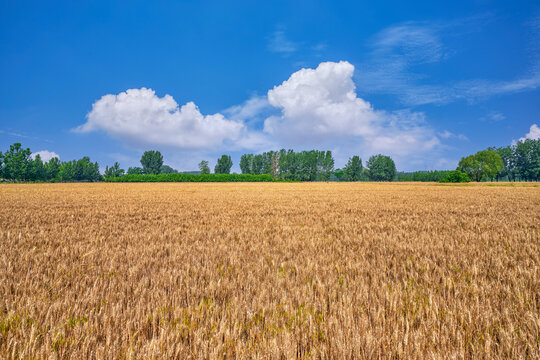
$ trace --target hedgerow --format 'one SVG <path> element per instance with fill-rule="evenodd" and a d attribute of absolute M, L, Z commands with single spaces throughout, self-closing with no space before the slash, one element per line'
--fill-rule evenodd
<path fill-rule="evenodd" d="M 102 180 L 106 182 L 270 182 L 274 181 L 271 175 L 265 174 L 260 175 L 244 174 L 201 174 L 197 175 L 193 174 L 188 174 L 175 173 L 171 174 L 133 174 L 116 177 L 107 177 Z"/>
<path fill-rule="evenodd" d="M 445 177 L 444 177 L 438 182 L 443 183 L 467 183 L 471 181 L 467 174 L 464 173 L 458 170 L 454 170 L 447 173 Z"/>

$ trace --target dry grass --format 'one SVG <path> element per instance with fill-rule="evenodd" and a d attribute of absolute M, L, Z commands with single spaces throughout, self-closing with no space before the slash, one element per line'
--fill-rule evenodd
<path fill-rule="evenodd" d="M 288 358 L 538 358 L 540 354 L 540 188 L 532 186 L 444 186 L 433 184 L 234 184 L 57 184 L 0 186 L 0 358 Z"/>

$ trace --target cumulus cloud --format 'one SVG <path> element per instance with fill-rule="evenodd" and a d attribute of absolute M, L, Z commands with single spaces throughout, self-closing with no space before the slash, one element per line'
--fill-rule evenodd
<path fill-rule="evenodd" d="M 266 96 L 253 96 L 242 104 L 233 106 L 223 111 L 228 118 L 233 120 L 247 122 L 251 122 L 258 119 L 260 115 L 268 111 L 271 107 Z"/>
<path fill-rule="evenodd" d="M 128 90 L 117 95 L 106 95 L 94 103 L 85 123 L 74 130 L 79 132 L 104 131 L 110 136 L 140 147 L 144 145 L 157 146 L 161 145 L 175 147 L 194 153 L 241 150 L 263 151 L 280 148 L 326 148 L 348 157 L 352 153 L 367 155 L 381 152 L 398 158 L 419 157 L 440 147 L 440 138 L 456 136 L 446 131 L 439 136 L 427 123 L 423 113 L 406 110 L 389 112 L 375 109 L 369 102 L 357 96 L 353 77 L 355 69 L 349 62 L 324 62 L 314 69 L 304 68 L 292 74 L 288 79 L 267 92 L 266 96 L 254 96 L 242 104 L 225 109 L 222 114 L 203 115 L 192 101 L 180 107 L 169 94 L 159 98 L 153 90 L 144 88 Z"/>
<path fill-rule="evenodd" d="M 324 143 L 341 144 L 345 143 L 368 151 L 385 152 L 397 155 L 405 155 L 414 151 L 429 151 L 441 142 L 430 127 L 426 126 L 423 113 L 406 111 L 388 112 L 375 110 L 370 103 L 357 96 L 353 80 L 354 66 L 346 61 L 321 63 L 316 69 L 303 69 L 296 72 L 288 79 L 268 92 L 268 100 L 271 105 L 281 110 L 281 114 L 267 118 L 264 125 L 264 131 L 284 143 L 316 146 Z"/>
<path fill-rule="evenodd" d="M 288 79 L 268 92 L 269 104 L 282 110 L 282 115 L 268 118 L 265 122 L 264 129 L 268 133 L 281 138 L 292 138 L 298 140 L 298 136 L 302 136 L 316 142 L 323 139 L 354 135 L 367 135 L 372 134 L 372 124 L 376 121 L 378 116 L 369 103 L 357 97 L 355 91 L 355 87 L 352 77 L 355 66 L 343 61 L 338 63 L 330 62 L 322 63 L 315 69 L 303 69 L 296 72 Z"/>
<path fill-rule="evenodd" d="M 287 80 L 268 92 L 268 100 L 272 106 L 281 109 L 283 115 L 270 117 L 265 121 L 264 130 L 270 134 L 281 137 L 296 137 L 300 135 L 309 136 L 312 140 L 317 141 L 321 138 L 341 136 L 345 134 L 354 135 L 368 135 L 371 131 L 371 123 L 375 121 L 377 116 L 368 102 L 356 97 L 355 87 L 352 77 L 355 67 L 348 62 L 342 61 L 338 63 L 330 62 L 322 63 L 315 69 L 303 69 L 296 72 Z"/>
<path fill-rule="evenodd" d="M 43 162 L 47 162 L 53 158 L 57 158 L 60 159 L 59 155 L 54 152 L 52 152 L 47 150 L 43 150 L 41 151 L 35 152 L 30 155 L 31 159 L 35 159 L 38 154 Z"/>
<path fill-rule="evenodd" d="M 533 124 L 532 126 L 531 124 L 530 130 L 525 136 L 525 137 L 520 138 L 520 141 L 523 141 L 527 139 L 534 140 L 540 139 L 540 128 L 537 124 Z"/>
<path fill-rule="evenodd" d="M 152 89 L 142 88 L 140 89 L 130 89 L 117 95 L 106 95 L 94 103 L 90 112 L 87 116 L 87 122 L 73 130 L 83 133 L 100 130 L 104 131 L 112 137 L 136 144 L 161 145 L 187 149 L 211 147 L 218 147 L 225 142 L 238 140 L 245 130 L 243 122 L 226 119 L 222 114 L 203 115 L 192 101 L 180 107 L 169 94 L 159 98 Z"/>

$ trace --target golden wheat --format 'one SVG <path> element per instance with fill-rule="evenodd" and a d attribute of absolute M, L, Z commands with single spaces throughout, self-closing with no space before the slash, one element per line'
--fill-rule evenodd
<path fill-rule="evenodd" d="M 540 357 L 540 188 L 530 185 L 503 186 L 473 185 L 331 183 L 185 184 L 49 184 L 0 186 L 0 358 L 69 358 L 73 359 L 138 358 L 404 358 L 408 359 L 533 358 Z"/>

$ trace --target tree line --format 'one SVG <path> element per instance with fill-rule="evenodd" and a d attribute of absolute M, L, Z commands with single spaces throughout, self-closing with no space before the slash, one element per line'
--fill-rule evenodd
<path fill-rule="evenodd" d="M 321 151 L 315 150 L 296 152 L 291 149 L 282 149 L 278 151 L 271 151 L 260 154 L 245 154 L 241 156 L 240 167 L 243 174 L 267 174 L 280 179 L 294 181 L 325 181 L 334 180 L 359 181 L 363 180 L 380 181 L 392 181 L 396 173 L 395 163 L 389 156 L 377 155 L 371 157 L 366 164 L 367 169 L 363 167 L 361 159 L 356 155 L 351 157 L 343 169 L 334 169 L 334 159 L 331 151 Z"/>
<path fill-rule="evenodd" d="M 19 181 L 97 181 L 101 180 L 101 175 L 99 171 L 99 166 L 97 162 L 92 163 L 89 157 L 84 157 L 78 160 L 62 162 L 55 157 L 44 163 L 38 153 L 32 160 L 30 148 L 23 148 L 20 143 L 15 143 L 4 153 L 0 152 L 0 178 Z"/>
<path fill-rule="evenodd" d="M 494 180 L 525 181 L 538 181 L 540 177 L 540 140 L 527 139 L 505 147 L 492 147 L 462 158 L 454 171 L 431 171 L 403 172 L 397 173 L 394 161 L 388 156 L 379 154 L 370 157 L 364 166 L 360 157 L 356 155 L 350 157 L 347 163 L 342 169 L 334 167 L 335 162 L 331 151 L 323 151 L 313 150 L 296 152 L 292 149 L 266 152 L 259 154 L 242 154 L 239 165 L 243 175 L 268 175 L 272 178 L 288 181 L 425 181 L 458 182 Z M 165 164 L 161 152 L 153 150 L 144 152 L 140 160 L 141 167 L 130 167 L 125 171 L 118 162 L 106 167 L 103 176 L 100 172 L 98 162 L 93 162 L 86 156 L 78 160 L 62 161 L 55 157 L 44 163 L 38 153 L 33 158 L 29 148 L 23 148 L 20 143 L 15 143 L 4 153 L 0 152 L 0 179 L 16 181 L 101 181 L 105 179 L 113 179 L 136 175 L 141 176 L 168 174 L 179 174 L 177 170 Z M 193 175 L 211 175 L 204 181 L 209 181 L 214 174 L 230 174 L 233 163 L 230 155 L 222 155 L 217 161 L 213 174 L 210 174 L 209 162 L 205 159 L 199 163 L 199 172 L 188 172 Z M 180 176 L 154 177 L 152 181 L 159 179 L 185 179 Z M 233 181 L 242 181 L 240 176 Z"/>
<path fill-rule="evenodd" d="M 459 163 L 457 169 L 467 175 L 471 180 L 478 181 L 488 180 L 529 181 L 538 181 L 540 178 L 540 139 L 526 139 L 505 147 L 492 147 L 462 158 Z"/>
<path fill-rule="evenodd" d="M 404 172 L 398 172 L 396 176 L 396 181 L 407 182 L 439 182 L 443 179 L 447 177 L 451 171 L 447 170 L 438 171 L 437 169 L 432 171 L 426 171 Z"/>
<path fill-rule="evenodd" d="M 334 159 L 331 151 L 319 151 L 315 150 L 296 152 L 292 150 L 282 149 L 278 151 L 271 151 L 260 154 L 242 154 L 239 166 L 243 175 L 268 175 L 272 178 L 290 181 L 325 181 L 334 180 L 359 181 L 363 180 L 382 181 L 392 181 L 396 174 L 395 162 L 389 157 L 382 155 L 371 156 L 364 169 L 361 159 L 357 156 L 351 157 L 343 169 L 334 169 Z M 126 172 L 117 161 L 111 166 L 106 166 L 103 176 L 100 172 L 98 162 L 91 162 L 90 157 L 84 157 L 78 160 L 62 161 L 55 157 L 44 163 L 38 153 L 33 157 L 29 148 L 23 148 L 20 143 L 15 143 L 4 153 L 0 152 L 0 179 L 15 181 L 99 181 L 137 175 L 145 176 L 165 174 L 178 174 L 178 171 L 163 163 L 163 155 L 158 151 L 153 150 L 144 152 L 140 160 L 141 167 L 129 167 Z M 214 174 L 230 174 L 233 163 L 230 155 L 222 155 L 217 161 L 214 170 Z M 197 175 L 210 175 L 210 170 L 208 160 L 204 160 L 199 163 L 199 171 Z M 152 181 L 161 178 L 173 179 L 174 177 L 154 177 Z"/>

